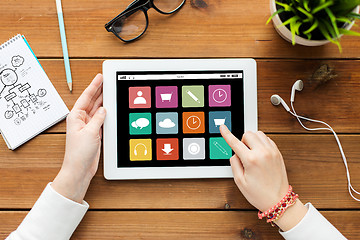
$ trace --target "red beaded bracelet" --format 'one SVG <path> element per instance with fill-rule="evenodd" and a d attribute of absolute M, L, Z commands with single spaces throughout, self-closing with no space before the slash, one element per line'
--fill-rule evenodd
<path fill-rule="evenodd" d="M 290 184 L 289 187 L 287 194 L 274 206 L 266 211 L 262 213 L 259 210 L 258 215 L 259 219 L 266 217 L 268 223 L 271 222 L 272 226 L 274 221 L 278 219 L 282 216 L 286 209 L 295 204 L 296 201 L 298 197 L 298 194 L 297 194 L 292 191 L 292 187 Z"/>

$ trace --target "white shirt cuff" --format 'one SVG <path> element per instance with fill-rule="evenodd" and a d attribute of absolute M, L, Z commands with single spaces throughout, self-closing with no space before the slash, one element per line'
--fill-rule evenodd
<path fill-rule="evenodd" d="M 60 240 L 69 239 L 83 218 L 89 207 L 88 203 L 84 201 L 82 204 L 73 201 L 56 192 L 49 183 L 39 198 L 16 231 L 11 234 L 8 238 L 10 240 L 26 239 L 27 240 L 46 240 L 50 239 L 55 240 Z"/>
<path fill-rule="evenodd" d="M 319 212 L 317 210 L 311 203 L 304 204 L 308 209 L 307 213 L 301 221 L 294 227 L 288 231 L 285 232 L 279 231 L 282 236 L 287 240 L 316 240 L 339 240 L 346 239 L 323 215 Z"/>

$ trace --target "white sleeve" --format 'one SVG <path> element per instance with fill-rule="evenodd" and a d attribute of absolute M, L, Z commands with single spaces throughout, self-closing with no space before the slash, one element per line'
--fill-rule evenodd
<path fill-rule="evenodd" d="M 65 240 L 69 239 L 84 216 L 89 206 L 84 200 L 82 204 L 73 201 L 56 192 L 49 183 L 31 210 L 17 229 L 17 230 L 11 233 L 6 240 L 46 240 L 50 239 L 55 240 Z"/>
<path fill-rule="evenodd" d="M 303 239 L 310 240 L 341 240 L 346 239 L 323 215 L 319 212 L 317 210 L 311 203 L 304 204 L 308 209 L 307 213 L 301 221 L 294 227 L 288 231 L 285 232 L 279 231 L 282 236 L 287 240 L 305 240 Z"/>

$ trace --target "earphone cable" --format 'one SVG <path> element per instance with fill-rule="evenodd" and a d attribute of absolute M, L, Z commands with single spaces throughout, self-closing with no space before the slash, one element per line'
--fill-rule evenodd
<path fill-rule="evenodd" d="M 327 130 L 332 132 L 338 145 L 346 170 L 346 172 L 348 183 L 348 190 L 351 197 L 355 200 L 360 202 L 360 199 L 355 197 L 353 194 L 353 192 L 359 195 L 360 195 L 360 192 L 356 191 L 351 184 L 351 179 L 348 165 L 347 160 L 340 141 L 336 133 L 330 125 L 325 122 L 318 120 L 308 118 L 297 114 L 294 108 L 293 102 L 291 100 L 291 108 L 293 112 L 289 111 L 289 113 L 293 115 L 298 121 L 303 128 L 309 131 Z M 300 119 L 301 119 L 322 124 L 328 127 L 329 128 L 309 128 L 304 125 Z"/>

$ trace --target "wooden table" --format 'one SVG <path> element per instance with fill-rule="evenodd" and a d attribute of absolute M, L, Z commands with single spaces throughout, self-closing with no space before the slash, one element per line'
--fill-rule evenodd
<path fill-rule="evenodd" d="M 181 11 L 171 16 L 165 16 L 149 10 L 150 24 L 146 35 L 139 41 L 126 45 L 104 30 L 104 24 L 125 8 L 131 1 L 62 0 L 75 90 L 70 94 L 66 83 L 56 9 L 54 0 L 0 0 L 0 43 L 18 33 L 24 34 L 51 80 L 69 108 L 96 74 L 102 71 L 102 60 L 107 59 L 172 58 L 206 58 L 251 57 L 256 59 L 258 64 L 258 94 L 259 128 L 275 140 L 283 154 L 287 168 L 289 180 L 304 202 L 312 202 L 348 239 L 360 239 L 360 205 L 349 196 L 344 166 L 333 136 L 327 132 L 313 134 L 304 131 L 293 118 L 281 108 L 272 106 L 269 100 L 272 94 L 277 93 L 288 101 L 293 82 L 298 79 L 304 79 L 305 89 L 297 94 L 296 109 L 303 115 L 326 121 L 338 132 L 348 159 L 354 187 L 360 188 L 360 60 L 360 38 L 346 37 L 342 38 L 343 54 L 339 53 L 337 47 L 331 44 L 321 47 L 310 48 L 292 45 L 280 38 L 272 25 L 264 25 L 269 16 L 269 0 L 250 1 L 228 0 L 205 0 L 207 8 L 196 8 L 189 0 Z M 72 239 L 282 239 L 275 228 L 257 219 L 256 210 L 248 204 L 231 179 L 124 181 L 108 181 L 103 178 L 102 161 L 86 197 L 91 207 Z M 2 139 L 0 145 L 0 238 L 5 238 L 22 221 L 48 182 L 53 180 L 62 164 L 65 140 L 65 122 L 61 122 L 15 151 L 9 151 Z M 353 29 L 359 31 L 359 26 Z"/>

